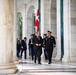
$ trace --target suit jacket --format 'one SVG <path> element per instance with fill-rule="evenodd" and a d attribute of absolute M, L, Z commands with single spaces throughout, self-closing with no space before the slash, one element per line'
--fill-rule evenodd
<path fill-rule="evenodd" d="M 17 50 L 20 50 L 21 46 L 21 44 L 17 42 Z"/>
<path fill-rule="evenodd" d="M 39 36 L 39 38 L 36 36 L 35 35 L 33 39 L 34 47 L 34 51 L 38 51 L 42 52 L 42 45 L 43 41 L 41 36 Z M 41 44 L 41 46 L 36 46 L 36 44 Z"/>
<path fill-rule="evenodd" d="M 29 44 L 28 42 L 29 48 L 33 48 L 33 38 L 31 39 L 29 39 Z M 32 44 L 31 42 L 32 40 Z"/>
<path fill-rule="evenodd" d="M 27 50 L 27 45 L 25 41 L 23 39 L 21 42 L 21 47 L 23 47 L 23 50 Z"/>

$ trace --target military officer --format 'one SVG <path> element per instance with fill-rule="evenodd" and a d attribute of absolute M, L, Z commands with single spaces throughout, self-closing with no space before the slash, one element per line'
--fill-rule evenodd
<path fill-rule="evenodd" d="M 48 60 L 49 60 L 48 64 L 51 64 L 52 62 L 52 58 L 53 50 L 56 45 L 56 42 L 54 36 L 51 35 L 52 32 L 51 31 L 47 31 L 47 35 L 46 42 L 45 47 L 46 45 L 45 49 L 46 48 L 48 56 Z"/>

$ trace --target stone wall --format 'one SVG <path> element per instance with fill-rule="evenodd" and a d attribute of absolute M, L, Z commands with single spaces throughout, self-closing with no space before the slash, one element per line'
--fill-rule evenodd
<path fill-rule="evenodd" d="M 27 37 L 27 43 L 28 45 L 28 41 L 30 37 L 30 35 L 32 32 L 32 13 L 35 7 L 35 10 L 39 9 L 38 8 L 38 1 L 36 0 L 31 0 L 31 1 L 25 4 L 21 5 L 21 7 L 17 8 L 17 12 L 20 12 L 22 15 L 23 20 L 23 24 L 22 28 L 23 26 L 22 33 L 23 33 L 22 35 L 23 39 L 25 37 Z M 29 50 L 27 50 L 27 57 L 29 57 Z M 32 7 L 33 7 L 33 8 L 32 9 Z M 27 46 L 27 48 L 28 48 L 28 47 Z"/>
<path fill-rule="evenodd" d="M 71 53 L 70 51 L 71 55 L 71 59 L 72 61 L 76 61 L 76 0 L 70 0 L 71 5 L 70 3 L 71 8 L 70 6 L 71 12 Z"/>
<path fill-rule="evenodd" d="M 38 1 L 36 0 L 32 0 L 30 3 L 26 4 L 26 15 L 27 19 L 26 17 L 27 27 L 27 35 L 28 33 L 27 37 L 30 38 L 30 34 L 34 33 L 33 32 L 32 28 L 33 30 L 33 14 L 31 14 L 35 12 L 33 11 L 38 9 Z M 29 15 L 28 13 L 29 11 Z"/>
<path fill-rule="evenodd" d="M 56 0 L 51 0 L 51 30 L 53 35 L 57 38 L 57 11 L 56 4 Z"/>
<path fill-rule="evenodd" d="M 55 38 L 57 37 L 57 33 L 55 32 L 57 32 L 56 21 L 56 1 L 54 0 L 42 0 L 41 3 L 41 34 L 42 36 L 45 32 L 46 34 L 48 30 L 52 31 L 52 35 L 56 37 Z M 53 57 L 56 57 L 57 52 L 55 47 L 53 54 Z"/>
<path fill-rule="evenodd" d="M 21 7 L 18 8 L 17 12 L 21 12 L 23 18 L 23 38 L 25 36 L 29 38 L 30 37 L 31 31 L 32 30 L 32 26 L 31 26 L 32 25 L 32 17 L 31 16 L 32 16 L 32 13 L 31 12 L 33 12 L 33 10 L 30 9 L 30 7 L 35 7 L 33 9 L 35 8 L 36 11 L 38 9 L 38 1 L 37 0 L 32 0 L 26 4 L 23 5 L 21 5 Z M 29 10 L 30 9 L 30 10 Z M 28 14 L 29 13 L 29 14 Z"/>
<path fill-rule="evenodd" d="M 33 6 L 31 6 L 28 11 L 27 18 L 27 28 L 28 32 L 27 30 L 27 36 L 30 37 L 30 34 L 33 34 L 34 20 L 34 13 L 35 7 Z"/>
<path fill-rule="evenodd" d="M 44 34 L 45 32 L 46 34 L 47 30 L 51 30 L 51 26 L 50 19 L 51 21 L 50 17 L 51 19 L 50 14 L 51 16 L 50 12 L 51 4 L 50 0 L 44 0 Z"/>
<path fill-rule="evenodd" d="M 55 38 L 57 41 L 57 6 L 56 8 L 57 3 L 56 0 L 51 0 L 51 11 L 50 9 L 51 16 L 50 14 L 51 20 L 51 28 L 52 34 Z M 55 48 L 54 47 L 53 57 L 56 57 L 57 53 L 57 49 Z"/>

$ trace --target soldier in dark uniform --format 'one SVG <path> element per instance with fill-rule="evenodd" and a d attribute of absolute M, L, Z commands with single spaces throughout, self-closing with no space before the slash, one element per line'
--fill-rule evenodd
<path fill-rule="evenodd" d="M 38 64 L 41 64 L 41 60 L 42 48 L 42 36 L 41 38 L 39 30 L 35 36 L 34 36 L 33 40 L 34 48 L 34 52 L 35 56 L 34 60 L 35 64 L 38 57 Z"/>
<path fill-rule="evenodd" d="M 49 63 L 47 64 L 51 64 L 52 62 L 52 58 L 53 50 L 56 45 L 56 42 L 54 36 L 51 35 L 51 31 L 49 31 L 47 32 L 46 45 L 46 51 L 47 49 Z"/>

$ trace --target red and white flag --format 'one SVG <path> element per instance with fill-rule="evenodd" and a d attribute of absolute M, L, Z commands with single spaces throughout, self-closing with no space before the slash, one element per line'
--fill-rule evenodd
<path fill-rule="evenodd" d="M 39 10 L 37 10 L 35 14 L 36 17 L 35 22 L 35 28 L 36 32 L 39 31 Z"/>

